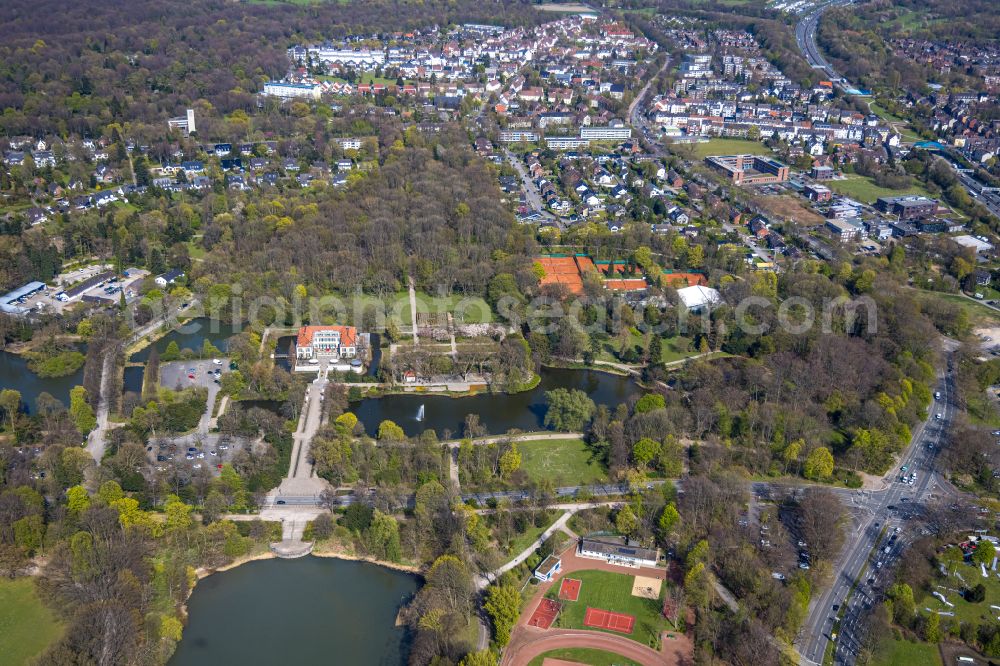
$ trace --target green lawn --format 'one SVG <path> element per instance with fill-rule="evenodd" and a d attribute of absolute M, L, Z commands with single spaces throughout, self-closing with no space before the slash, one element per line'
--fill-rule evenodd
<path fill-rule="evenodd" d="M 863 203 L 874 203 L 879 197 L 888 196 L 900 196 L 914 194 L 928 196 L 928 192 L 919 184 L 900 190 L 894 190 L 878 186 L 868 177 L 853 174 L 848 176 L 843 180 L 832 180 L 824 181 L 827 186 L 835 192 L 852 198 Z"/>
<path fill-rule="evenodd" d="M 918 609 L 928 608 L 934 611 L 948 611 L 956 613 L 953 620 L 958 621 L 979 624 L 984 622 L 992 624 L 999 613 L 995 609 L 991 609 L 990 605 L 1000 605 L 1000 580 L 994 572 L 987 570 L 988 578 L 982 578 L 979 566 L 966 566 L 962 565 L 958 570 L 967 585 L 973 587 L 981 583 L 985 586 L 986 596 L 983 602 L 976 604 L 967 602 L 956 592 L 942 589 L 938 589 L 953 606 L 949 608 L 936 597 L 928 595 L 918 601 L 916 605 Z M 949 577 L 941 584 L 948 588 L 957 590 L 963 587 L 962 582 L 956 577 Z"/>
<path fill-rule="evenodd" d="M 749 140 L 725 138 L 715 138 L 703 143 L 693 144 L 693 153 L 696 158 L 704 158 L 710 156 L 740 154 L 773 155 L 772 151 L 761 142 Z M 683 153 L 684 147 L 678 147 L 678 151 Z"/>
<path fill-rule="evenodd" d="M 632 596 L 633 575 L 591 570 L 573 572 L 569 577 L 582 581 L 579 600 L 575 602 L 561 601 L 563 606 L 556 625 L 563 628 L 597 630 L 584 626 L 583 622 L 587 607 L 593 607 L 633 615 L 636 619 L 632 635 L 628 635 L 617 632 L 607 631 L 607 633 L 624 636 L 648 646 L 656 644 L 659 634 L 670 626 L 662 614 L 662 599 L 665 589 L 661 589 L 661 600 L 654 600 Z M 546 596 L 557 600 L 559 586 L 554 584 Z"/>
<path fill-rule="evenodd" d="M 950 302 L 957 305 L 966 311 L 970 321 L 973 326 L 984 325 L 995 325 L 1000 323 L 1000 312 L 980 301 L 971 299 L 959 294 L 933 293 L 933 296 Z"/>
<path fill-rule="evenodd" d="M 546 658 L 558 659 L 585 664 L 589 666 L 639 666 L 637 663 L 616 654 L 602 650 L 583 648 L 566 648 L 546 652 L 530 661 L 528 666 L 541 666 Z"/>
<path fill-rule="evenodd" d="M 667 339 L 663 342 L 661 360 L 663 362 L 670 362 L 683 359 L 699 353 L 697 350 L 692 348 L 692 339 L 682 336 Z"/>
<path fill-rule="evenodd" d="M 522 456 L 522 468 L 531 481 L 550 480 L 557 487 L 567 485 L 581 485 L 607 481 L 606 473 L 602 463 L 591 449 L 580 439 L 569 438 L 554 440 L 533 440 L 516 443 Z"/>
<path fill-rule="evenodd" d="M 935 645 L 924 643 L 914 643 L 904 640 L 884 640 L 880 644 L 872 662 L 874 666 L 896 666 L 902 664 L 918 666 L 941 666 L 940 653 Z"/>
<path fill-rule="evenodd" d="M 469 297 L 459 294 L 441 297 L 433 296 L 420 292 L 416 292 L 417 313 L 452 313 L 457 323 L 488 323 L 493 321 L 492 308 L 480 297 Z M 408 293 L 404 291 L 388 298 L 386 302 L 387 312 L 394 313 L 398 312 L 400 320 L 403 325 L 409 326 L 411 319 L 411 310 Z"/>
<path fill-rule="evenodd" d="M 53 613 L 41 603 L 36 593 L 33 578 L 21 578 L 16 580 L 0 580 L 0 663 L 11 666 L 25 664 L 38 655 L 61 634 L 62 630 Z"/>

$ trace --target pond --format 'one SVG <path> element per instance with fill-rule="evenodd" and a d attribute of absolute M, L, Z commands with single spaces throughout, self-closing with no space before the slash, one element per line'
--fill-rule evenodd
<path fill-rule="evenodd" d="M 406 663 L 406 631 L 394 626 L 397 611 L 419 589 L 417 576 L 362 562 L 308 556 L 293 560 L 272 559 L 248 563 L 226 572 L 215 574 L 200 581 L 188 602 L 189 620 L 177 649 L 169 663 L 173 666 L 233 664 L 346 664 L 398 666 Z"/>
<path fill-rule="evenodd" d="M 228 339 L 242 331 L 242 325 L 225 322 L 205 317 L 200 317 L 191 320 L 165 335 L 154 343 L 133 354 L 129 360 L 135 362 L 146 362 L 154 345 L 161 356 L 171 342 L 176 342 L 180 349 L 188 348 L 198 352 L 206 339 L 221 350 L 226 351 L 228 344 Z"/>
<path fill-rule="evenodd" d="M 123 369 L 123 392 L 128 392 L 141 393 L 143 385 L 145 368 L 138 366 L 130 366 Z"/>
<path fill-rule="evenodd" d="M 78 369 L 75 373 L 64 377 L 42 378 L 30 371 L 25 357 L 5 351 L 0 351 L 0 389 L 15 389 L 21 393 L 22 401 L 30 413 L 36 410 L 36 399 L 40 393 L 47 392 L 68 407 L 70 390 L 75 386 L 83 384 L 83 368 Z"/>
<path fill-rule="evenodd" d="M 540 385 L 529 391 L 513 394 L 482 394 L 458 398 L 424 393 L 418 394 L 395 394 L 377 398 L 368 398 L 351 404 L 349 408 L 363 424 L 370 435 L 375 435 L 382 420 L 389 419 L 400 425 L 409 437 L 432 428 L 440 438 L 461 436 L 466 414 L 479 414 L 481 425 L 491 434 L 502 434 L 513 428 L 528 431 L 543 429 L 543 421 L 546 409 L 545 392 L 557 388 L 578 389 L 584 391 L 597 405 L 606 405 L 612 409 L 640 392 L 639 388 L 630 378 L 591 370 L 542 368 Z M 423 420 L 416 419 L 423 405 Z"/>

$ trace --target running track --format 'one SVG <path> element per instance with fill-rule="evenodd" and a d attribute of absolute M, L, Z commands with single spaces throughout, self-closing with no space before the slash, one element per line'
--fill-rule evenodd
<path fill-rule="evenodd" d="M 683 639 L 678 641 L 666 641 L 664 654 L 629 639 L 594 631 L 583 631 L 550 629 L 543 632 L 532 632 L 531 636 L 508 647 L 503 656 L 500 666 L 526 666 L 534 658 L 551 650 L 567 648 L 593 648 L 613 652 L 645 666 L 686 666 L 690 663 L 682 655 L 684 644 Z"/>

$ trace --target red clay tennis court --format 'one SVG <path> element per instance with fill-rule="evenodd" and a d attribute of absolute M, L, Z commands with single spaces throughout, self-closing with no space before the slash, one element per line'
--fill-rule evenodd
<path fill-rule="evenodd" d="M 588 607 L 585 615 L 584 622 L 585 626 L 593 627 L 603 629 L 607 629 L 618 632 L 628 634 L 632 633 L 635 621 L 634 616 Z"/>
<path fill-rule="evenodd" d="M 560 599 L 571 601 L 578 601 L 582 583 L 583 582 L 577 579 L 565 578 L 561 582 L 559 593 L 558 595 Z"/>
<path fill-rule="evenodd" d="M 528 626 L 532 626 L 547 629 L 552 625 L 558 615 L 561 608 L 559 603 L 551 599 L 543 598 L 533 613 L 528 622 Z"/>

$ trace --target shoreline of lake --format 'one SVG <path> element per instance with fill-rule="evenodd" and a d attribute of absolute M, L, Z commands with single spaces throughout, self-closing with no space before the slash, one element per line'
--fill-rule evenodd
<path fill-rule="evenodd" d="M 269 551 L 253 553 L 216 569 L 202 569 L 181 609 L 184 626 L 182 637 L 167 663 L 191 665 L 219 663 L 219 659 L 258 659 L 258 663 L 278 663 L 275 659 L 290 659 L 292 663 L 321 663 L 316 659 L 334 649 L 348 663 L 381 663 L 405 665 L 409 646 L 407 629 L 397 623 L 399 611 L 424 584 L 424 578 L 405 565 L 389 565 L 341 553 L 316 553 L 316 558 L 305 557 L 286 560 L 281 564 L 262 561 L 280 559 Z M 357 641 L 361 632 L 377 638 L 372 642 Z M 211 577 L 219 571 L 229 571 L 229 576 Z M 261 608 L 269 609 L 267 617 L 261 617 Z M 256 561 L 250 568 L 241 565 Z M 253 627 L 250 637 L 244 632 Z M 309 636 L 317 641 L 304 641 Z"/>

